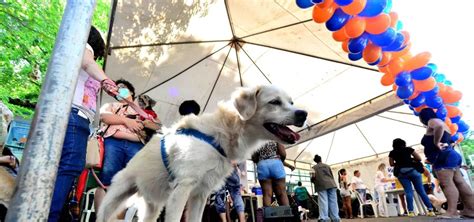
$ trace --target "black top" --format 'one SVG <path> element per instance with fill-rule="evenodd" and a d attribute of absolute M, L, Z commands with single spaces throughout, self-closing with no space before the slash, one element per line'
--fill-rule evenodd
<path fill-rule="evenodd" d="M 424 153 L 427 158 L 429 162 L 433 163 L 436 162 L 436 159 L 438 155 L 441 151 L 436 147 L 435 147 L 433 135 L 425 135 L 422 139 L 421 143 L 424 147 Z M 443 143 L 448 143 L 448 144 L 452 142 L 450 133 L 446 131 L 444 131 L 443 135 L 440 142 Z"/>
<path fill-rule="evenodd" d="M 414 151 L 414 149 L 413 149 L 409 147 L 405 148 L 401 148 L 392 150 L 389 154 L 389 157 L 395 160 L 395 166 L 400 168 L 407 167 L 413 167 L 413 162 L 412 155 Z"/>

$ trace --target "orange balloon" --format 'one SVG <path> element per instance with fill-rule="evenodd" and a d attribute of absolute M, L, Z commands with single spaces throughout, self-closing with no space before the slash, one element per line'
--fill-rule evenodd
<path fill-rule="evenodd" d="M 386 31 L 390 26 L 391 19 L 389 15 L 384 13 L 382 13 L 377 16 L 368 18 L 366 18 L 366 31 L 371 34 L 380 34 Z"/>
<path fill-rule="evenodd" d="M 369 43 L 363 51 L 363 57 L 366 62 L 370 64 L 376 62 L 382 55 L 382 51 L 381 47 L 371 43 Z"/>
<path fill-rule="evenodd" d="M 392 89 L 395 93 L 396 92 L 398 88 L 399 87 L 395 84 L 392 85 Z"/>
<path fill-rule="evenodd" d="M 412 80 L 414 85 L 414 89 L 417 91 L 425 92 L 430 90 L 434 88 L 436 85 L 436 80 L 432 77 L 430 77 L 424 80 Z"/>
<path fill-rule="evenodd" d="M 395 28 L 396 28 L 398 20 L 398 14 L 395 12 L 390 12 L 389 15 L 391 19 L 390 20 L 390 27 Z"/>
<path fill-rule="evenodd" d="M 385 65 L 385 68 L 387 64 L 391 61 L 392 57 L 392 53 L 388 52 L 383 52 L 382 55 L 382 59 L 379 63 L 378 66 L 380 67 L 384 67 Z"/>
<path fill-rule="evenodd" d="M 386 74 L 390 73 L 388 71 L 388 67 L 387 65 L 383 66 L 381 66 L 383 67 L 379 66 L 379 71 L 385 74 Z"/>
<path fill-rule="evenodd" d="M 342 48 L 345 52 L 349 53 L 348 45 L 349 39 L 348 39 L 342 42 Z"/>
<path fill-rule="evenodd" d="M 402 31 L 400 32 L 404 37 L 404 41 L 403 45 L 407 45 L 408 44 L 410 39 L 410 35 L 408 31 Z"/>
<path fill-rule="evenodd" d="M 345 32 L 348 37 L 350 38 L 354 38 L 358 37 L 363 34 L 365 29 L 366 29 L 366 24 L 365 19 L 364 19 L 361 17 L 355 16 L 349 20 L 344 27 Z"/>
<path fill-rule="evenodd" d="M 459 138 L 456 142 L 457 143 L 461 143 L 464 139 L 464 138 L 463 134 L 459 133 L 458 132 L 459 136 L 458 134 Z"/>
<path fill-rule="evenodd" d="M 444 103 L 455 103 L 459 101 L 462 97 L 462 93 L 460 91 L 456 90 L 447 90 L 445 94 L 444 92 L 442 96 Z"/>
<path fill-rule="evenodd" d="M 335 0 L 323 0 L 323 2 L 320 2 L 322 3 L 315 5 L 320 8 L 325 8 L 329 6 L 333 5 L 334 1 Z"/>
<path fill-rule="evenodd" d="M 446 85 L 442 83 L 437 83 L 439 89 L 438 94 L 439 96 L 443 96 L 444 93 L 446 93 Z"/>
<path fill-rule="evenodd" d="M 411 43 L 408 43 L 406 47 L 403 49 L 397 52 L 392 52 L 392 56 L 393 58 L 398 57 L 402 57 L 408 53 L 409 53 L 412 45 Z"/>
<path fill-rule="evenodd" d="M 337 7 L 336 3 L 324 8 L 318 7 L 313 7 L 313 20 L 317 23 L 323 23 L 329 20 L 332 16 Z M 325 0 L 326 3 L 327 0 Z"/>
<path fill-rule="evenodd" d="M 429 107 L 425 106 L 427 105 L 423 105 L 421 106 L 413 109 L 417 112 L 420 112 L 422 110 Z"/>
<path fill-rule="evenodd" d="M 450 127 L 451 134 L 452 136 L 456 134 L 458 129 L 458 125 L 456 123 L 452 123 Z"/>
<path fill-rule="evenodd" d="M 411 100 L 415 98 L 419 95 L 420 92 L 417 91 L 413 92 L 413 94 L 407 99 L 410 100 Z"/>
<path fill-rule="evenodd" d="M 344 27 L 340 29 L 339 30 L 332 33 L 332 36 L 335 41 L 342 42 L 348 39 L 349 38 L 346 34 L 345 32 L 345 28 Z"/>
<path fill-rule="evenodd" d="M 422 52 L 412 58 L 405 63 L 405 70 L 411 71 L 412 70 L 420 68 L 424 66 L 428 63 L 431 58 L 431 53 L 427 52 Z"/>
<path fill-rule="evenodd" d="M 384 86 L 389 86 L 393 84 L 396 85 L 394 84 L 394 80 L 393 76 L 392 76 L 389 74 L 384 74 L 381 79 L 381 84 Z"/>
<path fill-rule="evenodd" d="M 395 58 L 397 59 L 392 59 L 390 63 L 388 65 L 388 71 L 391 75 L 395 77 L 397 74 L 404 70 L 404 60 L 400 58 Z"/>
<path fill-rule="evenodd" d="M 367 0 L 354 0 L 352 3 L 346 6 L 341 7 L 344 12 L 350 15 L 354 15 L 354 16 L 360 13 L 365 8 Z"/>
<path fill-rule="evenodd" d="M 457 107 L 453 106 L 446 105 L 446 108 L 448 112 L 448 117 L 451 118 L 458 116 L 462 113 L 461 112 Z M 446 119 L 448 119 L 447 117 Z"/>

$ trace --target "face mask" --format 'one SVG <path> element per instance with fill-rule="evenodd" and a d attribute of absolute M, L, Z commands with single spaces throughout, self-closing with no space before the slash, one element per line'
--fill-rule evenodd
<path fill-rule="evenodd" d="M 115 97 L 119 100 L 123 100 L 129 97 L 130 96 L 130 92 L 129 89 L 125 88 L 119 88 L 118 91 L 118 95 Z"/>

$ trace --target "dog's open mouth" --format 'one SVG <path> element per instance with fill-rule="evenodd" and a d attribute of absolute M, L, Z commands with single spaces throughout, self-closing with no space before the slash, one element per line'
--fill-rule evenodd
<path fill-rule="evenodd" d="M 283 141 L 284 141 L 290 144 L 294 144 L 296 141 L 300 139 L 300 135 L 292 130 L 286 126 L 275 123 L 264 123 L 263 126 L 270 132 Z"/>

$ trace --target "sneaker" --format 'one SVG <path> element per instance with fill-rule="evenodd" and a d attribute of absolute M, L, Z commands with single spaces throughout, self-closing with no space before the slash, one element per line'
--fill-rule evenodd
<path fill-rule="evenodd" d="M 426 216 L 431 217 L 436 217 L 436 215 L 434 211 L 433 210 L 429 210 Z"/>
<path fill-rule="evenodd" d="M 414 212 L 410 212 L 406 215 L 409 217 L 415 217 L 416 215 L 415 216 Z"/>

